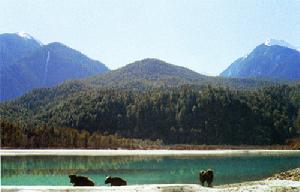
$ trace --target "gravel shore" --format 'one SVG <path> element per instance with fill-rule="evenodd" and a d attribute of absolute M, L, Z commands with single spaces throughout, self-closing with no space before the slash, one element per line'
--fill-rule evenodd
<path fill-rule="evenodd" d="M 298 168 L 284 172 L 276 174 L 273 176 L 267 179 L 270 180 L 287 180 L 296 181 L 300 181 L 300 168 Z"/>
<path fill-rule="evenodd" d="M 93 192 L 241 192 L 245 191 L 250 192 L 300 192 L 300 181 L 278 180 L 265 180 L 261 181 L 242 183 L 225 186 L 220 186 L 212 188 L 203 187 L 199 185 L 193 184 L 161 184 L 141 185 L 137 185 L 117 187 L 85 187 L 57 186 L 2 186 L 1 189 L 2 192 L 88 192 L 86 191 Z"/>

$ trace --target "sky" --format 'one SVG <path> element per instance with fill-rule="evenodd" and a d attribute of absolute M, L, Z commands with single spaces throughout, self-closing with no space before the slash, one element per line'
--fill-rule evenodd
<path fill-rule="evenodd" d="M 52 42 L 61 42 L 81 52 L 94 59 L 101 61 L 111 69 L 116 69 L 132 62 L 146 58 L 157 58 L 173 64 L 183 66 L 205 75 L 217 75 L 227 68 L 234 60 L 249 53 L 258 45 L 271 38 L 284 40 L 295 46 L 300 46 L 300 0 L 49 0 L 0 0 L 0 33 L 12 33 L 22 31 L 28 33 L 45 44 Z"/>

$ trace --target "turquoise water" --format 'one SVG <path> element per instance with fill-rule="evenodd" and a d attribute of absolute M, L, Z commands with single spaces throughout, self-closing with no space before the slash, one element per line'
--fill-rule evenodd
<path fill-rule="evenodd" d="M 129 185 L 138 184 L 156 184 L 179 183 L 186 183 L 195 184 L 199 183 L 198 176 L 200 170 L 210 168 L 214 170 L 215 176 L 214 185 L 256 180 L 265 178 L 275 173 L 298 167 L 300 167 L 300 155 L 282 155 L 278 156 L 252 156 L 230 157 L 144 157 L 140 156 L 136 157 L 119 157 L 77 156 L 27 156 L 17 157 L 1 156 L 1 185 L 51 185 L 55 186 L 64 185 L 70 185 L 68 175 L 71 174 L 78 174 L 90 177 L 95 181 L 97 185 L 105 185 L 104 180 L 107 175 L 118 176 L 126 179 Z"/>

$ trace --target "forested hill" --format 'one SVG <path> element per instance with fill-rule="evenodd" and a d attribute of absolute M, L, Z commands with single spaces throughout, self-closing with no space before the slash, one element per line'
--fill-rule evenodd
<path fill-rule="evenodd" d="M 168 87 L 179 86 L 185 84 L 190 84 L 198 82 L 201 80 L 206 81 L 210 78 L 183 67 L 173 65 L 157 59 L 144 59 L 127 65 L 126 66 L 106 74 L 97 76 L 89 79 L 88 82 L 94 85 L 108 87 L 120 87 L 137 86 L 134 88 L 140 89 L 144 89 L 147 87 L 151 87 L 170 86 Z"/>
<path fill-rule="evenodd" d="M 84 81 L 83 82 L 88 85 L 103 88 L 114 88 L 125 90 L 147 90 L 155 88 L 162 88 L 179 87 L 183 85 L 193 85 L 200 86 L 207 85 L 229 87 L 235 89 L 254 89 L 272 85 L 276 84 L 275 82 L 251 79 L 247 79 L 227 78 L 207 76 L 197 73 L 189 69 L 171 64 L 165 62 L 157 59 L 148 59 L 144 59 L 127 65 L 119 69 L 95 76 Z"/>
<path fill-rule="evenodd" d="M 26 146 L 41 147 L 47 147 L 60 141 L 64 142 L 61 146 L 87 147 L 91 142 L 95 148 L 99 147 L 98 139 L 105 135 L 118 135 L 124 138 L 136 138 L 162 141 L 166 144 L 231 144 L 238 145 L 242 144 L 257 145 L 282 144 L 286 139 L 296 136 L 300 128 L 300 85 L 295 82 L 290 86 L 272 82 L 247 79 L 234 79 L 205 76 L 182 67 L 177 66 L 155 59 L 145 59 L 128 65 L 117 70 L 83 80 L 74 80 L 66 82 L 53 88 L 36 89 L 13 101 L 0 103 L 0 116 L 4 120 L 1 135 L 3 146 L 21 136 Z M 78 145 L 72 145 L 78 138 L 82 138 Z"/>
<path fill-rule="evenodd" d="M 38 133 L 32 132 L 33 128 L 46 126 L 63 130 L 67 127 L 79 130 L 86 130 L 92 133 L 117 134 L 127 138 L 138 138 L 156 140 L 161 140 L 167 144 L 179 143 L 198 144 L 248 144 L 252 145 L 281 144 L 287 139 L 297 135 L 300 128 L 300 85 L 291 87 L 287 86 L 275 86 L 254 91 L 241 91 L 224 88 L 214 88 L 210 86 L 206 86 L 199 88 L 184 86 L 166 91 L 159 89 L 141 92 L 133 91 L 106 90 L 88 87 L 83 83 L 74 83 L 63 85 L 54 89 L 43 89 L 35 91 L 15 101 L 1 104 L 0 111 L 1 117 L 11 122 L 19 123 L 23 134 L 31 138 L 37 137 Z M 52 132 L 46 134 L 48 139 L 52 141 Z M 74 134 L 70 132 L 69 137 L 74 140 Z M 40 128 L 39 135 L 47 129 Z M 68 88 L 68 96 L 63 95 Z"/>

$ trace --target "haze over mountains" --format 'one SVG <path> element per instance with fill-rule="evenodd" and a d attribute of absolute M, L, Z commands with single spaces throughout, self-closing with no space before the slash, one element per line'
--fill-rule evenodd
<path fill-rule="evenodd" d="M 79 52 L 62 44 L 57 42 L 44 45 L 40 42 L 28 34 L 24 33 L 18 33 L 8 34 L 0 34 L 0 58 L 1 92 L 0 100 L 5 100 L 14 98 L 23 94 L 26 92 L 35 88 L 46 87 L 50 87 L 59 84 L 66 80 L 77 79 L 105 72 L 109 70 L 103 63 L 91 59 Z"/>
<path fill-rule="evenodd" d="M 258 78 L 278 80 L 300 80 L 300 51 L 296 47 L 289 44 L 281 40 L 269 39 L 265 43 L 258 46 L 248 55 L 240 58 L 235 61 L 224 71 L 219 75 L 223 77 L 248 78 Z"/>

